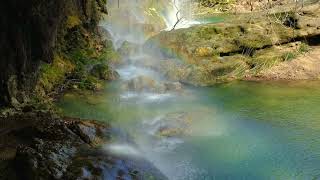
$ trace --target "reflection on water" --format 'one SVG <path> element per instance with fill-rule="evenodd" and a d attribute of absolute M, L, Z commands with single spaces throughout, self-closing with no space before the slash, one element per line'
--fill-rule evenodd
<path fill-rule="evenodd" d="M 59 105 L 67 115 L 110 122 L 115 127 L 120 127 L 128 132 L 133 137 L 137 147 L 128 147 L 124 144 L 114 144 L 108 148 L 114 151 L 135 154 L 139 153 L 152 162 L 171 179 L 316 179 L 320 177 L 320 82 L 273 83 L 238 82 L 207 88 L 188 88 L 182 93 L 173 93 L 169 96 L 165 97 L 150 98 L 150 94 L 125 95 L 118 87 L 117 83 L 109 84 L 104 93 L 79 95 L 70 93 L 62 99 Z M 165 137 L 157 135 L 155 128 L 159 126 L 158 121 L 168 114 L 186 111 L 190 120 L 185 128 L 188 129 L 187 133 Z M 165 126 L 170 128 L 171 124 Z"/>

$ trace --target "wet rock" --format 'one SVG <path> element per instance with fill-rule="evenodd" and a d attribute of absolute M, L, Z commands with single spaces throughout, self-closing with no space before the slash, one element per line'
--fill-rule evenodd
<path fill-rule="evenodd" d="M 166 180 L 167 178 L 159 171 L 154 167 L 154 165 L 148 162 L 143 159 L 135 157 L 120 157 L 108 154 L 104 151 L 91 149 L 91 150 L 85 152 L 81 152 L 73 161 L 64 177 L 66 179 L 114 179 L 157 179 Z"/>
<path fill-rule="evenodd" d="M 167 91 L 182 91 L 182 84 L 179 82 L 167 82 L 165 83 L 164 84 L 164 85 Z"/>
<path fill-rule="evenodd" d="M 34 147 L 25 146 L 18 149 L 18 151 L 15 162 L 16 162 L 17 170 L 21 173 L 20 176 L 29 179 L 61 179 L 66 170 L 70 162 L 76 151 L 76 148 L 70 145 L 65 145 L 61 143 L 49 142 L 45 142 L 39 139 L 36 143 Z"/>
<path fill-rule="evenodd" d="M 15 128 L 11 131 L 7 132 L 7 134 L 14 136 L 16 141 L 19 143 L 16 147 L 16 157 L 12 160 L 15 165 L 15 171 L 19 172 L 18 177 L 25 179 L 61 179 L 75 156 L 77 152 L 80 148 L 88 148 L 94 144 L 100 144 L 106 141 L 97 141 L 97 139 L 105 139 L 107 131 L 101 131 L 108 126 L 94 122 L 83 122 L 78 119 L 62 119 L 48 111 L 38 111 L 34 112 L 24 113 L 11 116 L 6 118 L 7 121 L 16 122 Z M 89 143 L 85 142 L 86 139 Z"/>
<path fill-rule="evenodd" d="M 14 124 L 22 124 L 11 131 L 5 132 L 12 137 L 20 144 L 13 146 L 15 154 L 6 164 L 0 163 L 0 169 L 5 169 L 6 172 L 16 172 L 17 179 L 118 179 L 144 179 L 145 174 L 150 174 L 156 179 L 167 179 L 152 164 L 143 159 L 131 159 L 127 157 L 117 156 L 110 154 L 102 149 L 101 145 L 106 143 L 110 140 L 111 128 L 106 124 L 91 120 L 82 120 L 75 118 L 61 118 L 49 111 L 33 111 L 6 117 L 7 122 L 17 122 Z M 10 179 L 3 173 L 3 179 Z M 0 151 L 0 156 L 3 151 L 3 147 Z M 12 178 L 12 174 L 8 173 Z"/>
<path fill-rule="evenodd" d="M 118 73 L 114 70 L 109 67 L 108 65 L 104 64 L 97 64 L 91 69 L 90 74 L 99 79 L 104 80 L 113 81 L 111 80 L 116 80 L 120 77 Z"/>
<path fill-rule="evenodd" d="M 185 112 L 175 112 L 177 113 L 172 113 L 168 114 L 163 117 L 159 119 L 150 126 L 155 127 L 155 131 L 154 134 L 163 137 L 176 137 L 186 135 L 188 134 L 190 130 L 189 128 L 191 121 L 191 115 Z"/>
<path fill-rule="evenodd" d="M 136 44 L 126 41 L 124 41 L 121 46 L 118 50 L 118 53 L 123 56 L 128 56 L 136 53 L 137 51 L 138 53 L 138 47 L 140 47 Z"/>
<path fill-rule="evenodd" d="M 125 89 L 136 91 L 153 90 L 155 90 L 157 86 L 157 84 L 155 80 L 147 76 L 140 76 L 135 78 L 134 78 L 126 82 L 126 84 L 124 86 Z"/>
<path fill-rule="evenodd" d="M 70 129 L 75 133 L 80 136 L 81 139 L 88 144 L 93 145 L 98 145 L 106 141 L 107 141 L 108 138 L 106 137 L 109 133 L 109 128 L 111 128 L 104 124 L 98 123 L 96 121 L 92 121 L 86 120 L 88 121 L 78 121 L 78 123 L 73 123 L 71 127 L 70 125 Z M 71 120 L 73 119 L 69 118 L 67 119 L 71 119 Z"/>

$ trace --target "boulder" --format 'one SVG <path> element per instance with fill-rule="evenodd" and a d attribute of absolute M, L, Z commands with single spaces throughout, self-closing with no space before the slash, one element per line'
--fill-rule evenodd
<path fill-rule="evenodd" d="M 126 82 L 126 84 L 124 86 L 126 89 L 136 91 L 145 91 L 143 90 L 151 91 L 156 89 L 157 85 L 156 81 L 153 79 L 149 77 L 145 76 L 139 76 L 137 77 L 132 79 Z"/>

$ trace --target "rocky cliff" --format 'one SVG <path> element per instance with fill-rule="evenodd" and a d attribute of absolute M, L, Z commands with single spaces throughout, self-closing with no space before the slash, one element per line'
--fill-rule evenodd
<path fill-rule="evenodd" d="M 28 1 L 18 0 L 5 0 L 0 2 L 0 57 L 0 95 L 0 105 L 11 105 L 25 102 L 30 98 L 37 83 L 39 72 L 40 63 L 52 63 L 54 59 L 54 54 L 66 51 L 74 39 L 68 38 L 68 35 L 79 29 L 83 29 L 83 32 L 94 32 L 102 12 L 106 12 L 105 5 L 105 0 L 32 0 Z M 78 39 L 83 37 L 78 34 Z"/>

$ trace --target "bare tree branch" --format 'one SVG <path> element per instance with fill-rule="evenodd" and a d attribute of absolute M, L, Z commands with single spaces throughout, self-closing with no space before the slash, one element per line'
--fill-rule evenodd
<path fill-rule="evenodd" d="M 176 0 L 174 0 L 174 6 L 177 10 L 176 16 L 177 20 L 173 27 L 172 27 L 171 31 L 175 29 L 178 24 L 183 20 L 183 17 L 180 17 L 180 13 L 181 11 L 178 7 L 176 3 Z"/>

